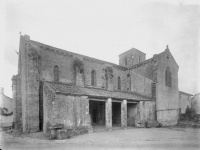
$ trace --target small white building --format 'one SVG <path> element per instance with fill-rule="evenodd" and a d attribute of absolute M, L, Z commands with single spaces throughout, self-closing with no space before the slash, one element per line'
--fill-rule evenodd
<path fill-rule="evenodd" d="M 186 110 L 187 107 L 191 108 L 191 100 L 192 94 L 187 93 L 180 91 L 179 92 L 179 112 L 180 114 L 184 114 Z"/>
<path fill-rule="evenodd" d="M 2 88 L 0 88 L 0 112 L 1 110 L 0 117 L 0 126 L 11 126 L 13 121 L 13 99 L 8 97 L 4 95 L 4 89 Z"/>
<path fill-rule="evenodd" d="M 194 110 L 196 114 L 200 114 L 200 93 L 197 94 L 192 97 L 191 104 L 192 109 Z"/>

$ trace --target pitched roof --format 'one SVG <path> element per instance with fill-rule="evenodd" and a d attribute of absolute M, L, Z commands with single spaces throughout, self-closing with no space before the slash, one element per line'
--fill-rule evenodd
<path fill-rule="evenodd" d="M 91 60 L 102 63 L 106 65 L 113 65 L 111 66 L 116 67 L 120 69 L 127 70 L 128 68 L 124 66 L 123 66 L 113 63 L 98 59 L 87 56 L 80 54 L 72 52 L 58 48 L 48 45 L 41 43 L 36 41 L 30 40 L 31 43 L 38 45 L 42 47 L 46 48 L 46 50 L 53 50 L 57 52 L 59 52 L 65 54 L 73 55 L 78 57 L 82 57 L 82 58 Z"/>
<path fill-rule="evenodd" d="M 121 92 L 111 91 L 103 89 L 94 88 L 90 87 L 82 87 L 71 84 L 58 83 L 52 82 L 47 82 L 46 80 L 45 84 L 49 85 L 49 86 L 56 94 L 73 95 L 82 96 L 86 96 L 98 98 L 107 98 L 120 99 L 124 100 L 124 99 L 128 100 L 141 101 L 153 101 L 155 100 L 149 97 L 143 96 L 139 94 L 130 92 Z"/>
<path fill-rule="evenodd" d="M 193 96 L 194 95 L 181 91 L 178 92 L 189 96 Z"/>
<path fill-rule="evenodd" d="M 123 55 L 127 53 L 131 53 L 132 52 L 137 51 L 146 55 L 145 53 L 135 48 L 131 48 L 131 49 L 124 52 L 120 54 L 119 55 L 119 56 Z"/>

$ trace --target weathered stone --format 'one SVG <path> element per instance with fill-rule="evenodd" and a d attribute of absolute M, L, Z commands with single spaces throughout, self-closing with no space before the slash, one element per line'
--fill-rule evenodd
<path fill-rule="evenodd" d="M 146 123 L 146 127 L 149 128 L 154 128 L 159 126 L 159 123 L 157 121 L 153 120 L 148 120 Z"/>
<path fill-rule="evenodd" d="M 50 139 L 57 139 L 57 130 L 56 129 L 52 129 L 51 131 L 50 129 Z"/>
<path fill-rule="evenodd" d="M 18 75 L 17 84 L 15 84 L 16 80 L 12 84 L 17 86 L 12 90 L 16 100 L 15 107 L 15 116 L 17 124 L 22 124 L 23 131 L 35 131 L 42 130 L 47 133 L 49 123 L 50 125 L 63 123 L 65 127 L 71 127 L 73 128 L 85 126 L 91 126 L 91 123 L 89 111 L 89 99 L 97 98 L 106 100 L 106 106 L 105 110 L 106 114 L 106 130 L 112 130 L 112 103 L 111 96 L 102 96 L 94 93 L 86 94 L 86 92 L 77 93 L 71 89 L 70 93 L 65 93 L 64 88 L 57 92 L 57 89 L 53 89 L 47 85 L 40 86 L 40 82 L 49 82 L 63 84 L 67 84 L 73 86 L 84 86 L 88 88 L 102 89 L 109 93 L 113 91 L 117 92 L 133 94 L 135 98 L 126 100 L 139 102 L 140 100 L 138 110 L 130 115 L 126 105 L 123 101 L 121 123 L 122 127 L 126 129 L 127 123 L 127 115 L 129 118 L 135 118 L 135 122 L 138 121 L 143 122 L 157 118 L 163 123 L 169 123 L 173 124 L 177 121 L 178 99 L 178 67 L 169 50 L 167 50 L 160 54 L 156 55 L 152 58 L 145 60 L 145 54 L 135 49 L 126 52 L 120 55 L 120 65 L 114 64 L 88 57 L 62 50 L 30 40 L 27 36 L 20 36 L 20 44 L 18 70 Z M 173 81 L 171 87 L 167 87 L 165 84 L 165 71 L 168 66 L 171 70 L 171 75 Z M 73 68 L 73 62 L 76 57 L 81 59 L 82 68 L 78 70 Z M 96 78 L 95 85 L 91 85 L 92 81 L 91 77 L 91 73 L 94 69 L 96 72 Z M 55 77 L 54 66 L 58 66 L 57 72 L 59 79 L 54 81 Z M 118 78 L 120 78 L 121 83 L 119 88 Z M 157 82 L 153 87 L 152 85 L 153 81 Z M 117 100 L 121 101 L 126 98 L 121 99 L 117 98 Z M 112 98 L 114 99 L 115 95 L 113 93 Z M 157 103 L 156 108 L 155 107 L 155 102 Z M 154 90 L 151 89 L 155 86 Z"/>
<path fill-rule="evenodd" d="M 70 130 L 58 130 L 57 133 L 57 139 L 61 140 L 64 139 L 69 139 L 70 138 L 69 131 Z"/>
<path fill-rule="evenodd" d="M 127 128 L 127 100 L 123 100 L 121 104 L 121 127 L 125 129 Z"/>
<path fill-rule="evenodd" d="M 112 129 L 112 99 L 110 98 L 109 97 L 106 101 L 106 130 L 111 131 Z"/>

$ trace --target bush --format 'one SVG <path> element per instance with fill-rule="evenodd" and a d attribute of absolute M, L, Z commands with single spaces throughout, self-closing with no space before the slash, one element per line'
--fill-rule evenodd
<path fill-rule="evenodd" d="M 194 110 L 188 107 L 187 106 L 185 114 L 181 114 L 179 118 L 179 121 L 191 121 L 198 122 L 199 120 L 199 115 L 195 114 Z"/>

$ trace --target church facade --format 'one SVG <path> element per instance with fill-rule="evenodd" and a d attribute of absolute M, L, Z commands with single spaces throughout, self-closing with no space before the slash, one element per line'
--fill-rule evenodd
<path fill-rule="evenodd" d="M 21 35 L 20 40 L 18 67 L 18 74 L 13 76 L 12 80 L 14 107 L 14 120 L 15 128 L 33 132 L 40 131 L 47 132 L 49 127 L 56 124 L 63 124 L 67 128 L 83 128 L 89 131 L 95 125 L 105 125 L 106 130 L 112 130 L 112 126 L 117 125 L 125 128 L 128 126 L 136 126 L 139 121 L 143 127 L 148 120 L 156 120 L 164 125 L 175 125 L 177 122 L 179 110 L 178 71 L 179 67 L 167 47 L 162 53 L 154 55 L 152 58 L 146 60 L 146 54 L 134 48 L 127 51 L 119 55 L 119 65 L 89 57 L 63 50 L 47 45 L 31 40 L 28 35 Z"/>

